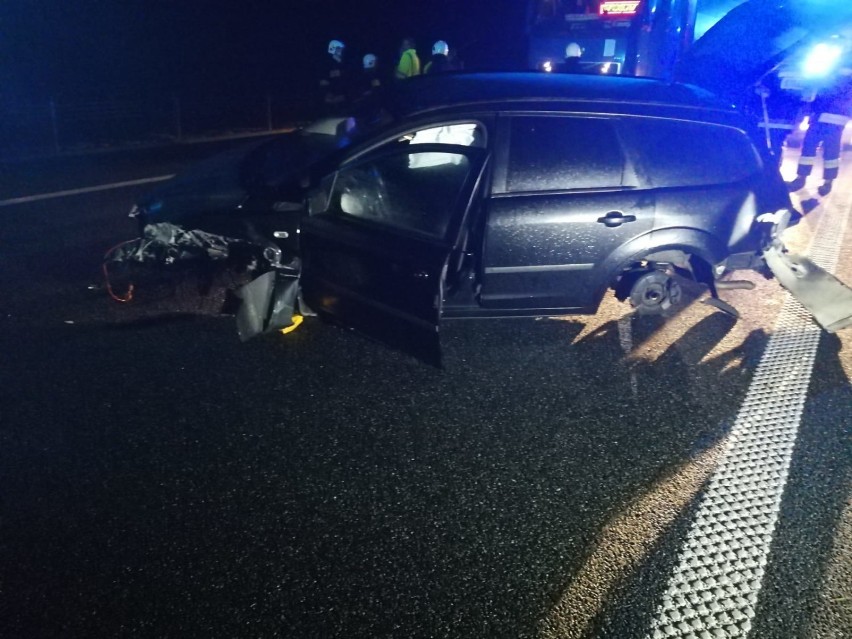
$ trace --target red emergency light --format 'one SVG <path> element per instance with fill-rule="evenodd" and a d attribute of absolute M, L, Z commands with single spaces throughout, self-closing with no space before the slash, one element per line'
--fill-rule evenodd
<path fill-rule="evenodd" d="M 599 16 L 608 16 L 619 17 L 636 15 L 641 0 L 605 0 L 599 4 Z"/>

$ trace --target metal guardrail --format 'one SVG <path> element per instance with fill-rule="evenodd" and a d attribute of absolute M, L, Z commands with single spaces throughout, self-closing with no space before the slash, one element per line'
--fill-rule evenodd
<path fill-rule="evenodd" d="M 268 94 L 252 96 L 165 97 L 150 99 L 117 99 L 80 101 L 0 102 L 0 159 L 14 159 L 131 146 L 179 142 L 191 139 L 276 130 L 308 115 L 311 104 L 301 98 Z"/>

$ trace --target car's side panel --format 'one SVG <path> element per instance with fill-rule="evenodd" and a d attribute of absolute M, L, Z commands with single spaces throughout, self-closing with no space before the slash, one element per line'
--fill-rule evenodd
<path fill-rule="evenodd" d="M 586 308 L 595 304 L 595 284 L 601 264 L 622 245 L 630 243 L 638 250 L 649 249 L 649 235 L 654 226 L 654 202 L 652 193 L 639 190 L 495 197 L 491 200 L 486 231 L 481 305 L 492 308 Z"/>
<path fill-rule="evenodd" d="M 499 119 L 493 192 L 489 201 L 482 260 L 480 302 L 482 307 L 502 313 L 509 310 L 552 309 L 589 310 L 594 304 L 594 287 L 590 287 L 599 264 L 624 242 L 638 242 L 653 229 L 655 204 L 651 192 L 640 188 L 631 158 L 625 153 L 617 131 L 618 118 L 565 113 L 560 114 L 525 112 L 507 113 Z"/>
<path fill-rule="evenodd" d="M 790 200 L 776 167 L 765 163 L 766 154 L 759 151 L 742 122 L 738 125 L 654 117 L 626 117 L 621 119 L 619 129 L 621 138 L 647 184 L 658 189 L 656 229 L 687 227 L 701 229 L 716 236 L 734 252 L 759 251 L 762 237 L 754 228 L 753 219 L 760 214 L 791 207 Z"/>
<path fill-rule="evenodd" d="M 761 247 L 759 231 L 754 223 L 754 218 L 761 212 L 757 208 L 756 197 L 748 184 L 740 183 L 696 188 L 678 188 L 658 189 L 657 194 L 657 215 L 654 228 L 657 231 L 672 229 L 676 231 L 696 229 L 714 236 L 721 245 L 727 247 L 730 252 L 758 251 Z"/>
<path fill-rule="evenodd" d="M 632 264 L 640 261 L 650 254 L 670 250 L 679 250 L 685 253 L 695 255 L 710 265 L 718 264 L 728 256 L 727 248 L 718 238 L 699 229 L 691 228 L 667 228 L 653 231 L 643 238 L 641 242 L 631 242 L 623 245 L 609 255 L 596 272 L 591 285 L 595 289 L 594 304 L 597 305 L 608 288 L 613 285 L 619 275 Z"/>

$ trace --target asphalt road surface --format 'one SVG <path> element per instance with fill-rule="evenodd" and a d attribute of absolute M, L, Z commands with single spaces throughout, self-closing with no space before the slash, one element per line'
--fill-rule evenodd
<path fill-rule="evenodd" d="M 738 322 L 696 300 L 670 320 L 630 316 L 628 307 L 608 298 L 597 316 L 447 323 L 442 332 L 445 366 L 441 371 L 345 330 L 310 318 L 296 332 L 239 343 L 233 320 L 174 297 L 120 306 L 103 291 L 99 267 L 104 250 L 134 233 L 126 214 L 147 185 L 128 186 L 14 203 L 16 198 L 168 175 L 216 149 L 200 147 L 67 158 L 0 168 L 0 637 L 565 637 L 626 638 L 652 636 L 670 579 L 684 559 L 682 548 L 710 491 L 785 299 L 777 283 L 753 277 L 757 290 L 723 293 L 742 315 Z M 795 442 L 766 546 L 758 580 L 751 584 L 752 618 L 732 621 L 719 636 L 852 638 L 852 329 L 820 337 L 794 430 Z M 789 244 L 804 251 L 822 218 L 852 214 L 852 156 L 837 187 L 790 233 Z M 837 274 L 852 283 L 852 229 L 842 242 Z M 782 393 L 781 405 L 799 401 Z"/>

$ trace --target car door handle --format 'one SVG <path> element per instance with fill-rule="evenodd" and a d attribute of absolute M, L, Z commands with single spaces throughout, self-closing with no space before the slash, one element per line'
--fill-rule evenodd
<path fill-rule="evenodd" d="M 610 211 L 602 217 L 598 218 L 597 222 L 601 223 L 610 228 L 619 226 L 624 223 L 636 221 L 636 216 L 632 215 L 625 215 L 620 211 Z"/>

